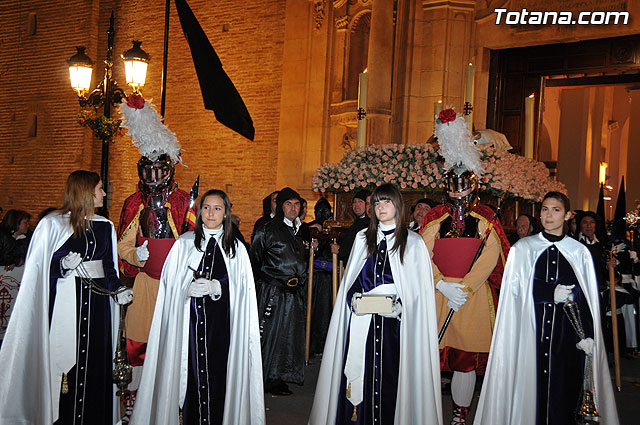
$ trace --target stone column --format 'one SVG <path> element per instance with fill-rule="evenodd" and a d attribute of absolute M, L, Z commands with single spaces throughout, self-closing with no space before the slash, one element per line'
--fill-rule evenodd
<path fill-rule="evenodd" d="M 390 136 L 389 129 L 391 106 L 391 78 L 394 54 L 393 49 L 394 32 L 393 11 L 393 0 L 374 0 L 372 6 L 370 33 L 369 40 L 368 61 L 367 65 L 369 76 L 367 111 L 367 144 L 385 144 L 390 143 Z"/>
<path fill-rule="evenodd" d="M 462 0 L 455 2 L 444 2 L 437 0 L 423 0 L 424 42 L 424 48 L 421 78 L 421 96 L 425 104 L 425 112 L 430 134 L 433 129 L 433 106 L 436 101 L 443 100 L 444 108 L 454 106 L 457 112 L 462 112 L 464 104 L 464 90 L 465 68 L 474 56 L 474 38 L 473 34 L 475 1 L 469 0 Z"/>

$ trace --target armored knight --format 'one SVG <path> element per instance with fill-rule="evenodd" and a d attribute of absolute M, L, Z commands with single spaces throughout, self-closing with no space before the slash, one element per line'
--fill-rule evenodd
<path fill-rule="evenodd" d="M 465 424 L 475 385 L 476 374 L 483 374 L 487 361 L 497 303 L 497 294 L 509 245 L 499 221 L 490 207 L 478 204 L 478 177 L 483 171 L 478 150 L 474 145 L 468 126 L 463 117 L 449 109 L 441 112 L 436 125 L 436 136 L 440 145 L 440 152 L 445 159 L 445 183 L 448 199 L 446 205 L 439 205 L 427 212 L 420 232 L 431 254 L 436 292 L 436 308 L 438 319 L 438 329 L 442 328 L 450 311 L 454 313 L 440 343 L 441 370 L 453 373 L 451 389 L 454 404 L 452 424 Z M 479 251 L 479 257 L 473 261 Z"/>
<path fill-rule="evenodd" d="M 190 201 L 190 194 L 178 188 L 174 180 L 175 164 L 180 161 L 179 150 L 175 135 L 166 128 L 149 102 L 134 93 L 120 107 L 128 133 L 142 155 L 137 164 L 139 180 L 138 190 L 125 200 L 118 227 L 118 252 L 121 272 L 128 277 L 135 277 L 133 289 L 135 300 L 128 308 L 125 325 L 129 358 L 134 369 L 134 379 L 130 386 L 132 393 L 128 408 L 128 414 L 134 401 L 143 363 L 147 340 L 155 306 L 161 272 L 169 250 L 182 231 Z M 194 226 L 187 226 L 188 230 L 192 230 Z"/>

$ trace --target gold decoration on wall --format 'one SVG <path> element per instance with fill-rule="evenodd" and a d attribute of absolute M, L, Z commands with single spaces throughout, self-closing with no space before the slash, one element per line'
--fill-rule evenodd
<path fill-rule="evenodd" d="M 315 23 L 315 29 L 318 30 L 321 28 L 324 18 L 325 0 L 314 0 L 313 10 L 313 14 Z"/>
<path fill-rule="evenodd" d="M 334 20 L 334 24 L 337 30 L 338 29 L 345 29 L 347 28 L 349 24 L 350 18 L 347 14 L 343 16 L 335 17 Z"/>

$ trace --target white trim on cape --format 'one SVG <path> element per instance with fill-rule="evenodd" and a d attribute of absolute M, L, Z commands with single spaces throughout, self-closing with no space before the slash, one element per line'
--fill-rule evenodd
<path fill-rule="evenodd" d="M 394 424 L 399 425 L 442 425 L 439 349 L 437 339 L 437 324 L 433 277 L 430 258 L 425 243 L 417 233 L 409 231 L 403 265 L 398 251 L 389 250 L 391 269 L 403 308 L 400 332 L 400 364 L 397 397 Z M 346 300 L 346 294 L 355 281 L 367 259 L 365 229 L 358 233 L 339 289 L 328 332 L 312 409 L 309 425 L 335 425 L 341 381 L 344 375 L 343 359 L 348 326 L 351 312 Z M 387 237 L 389 247 L 393 247 L 393 237 Z M 380 231 L 377 240 L 382 240 Z"/>
<path fill-rule="evenodd" d="M 581 243 L 569 237 L 553 244 L 540 233 L 520 240 L 511 248 L 504 272 L 496 320 L 487 369 L 474 421 L 474 425 L 529 425 L 536 422 L 536 327 L 532 288 L 536 261 L 544 251 L 552 245 L 556 246 L 572 267 L 591 311 L 594 329 L 594 350 L 593 369 L 596 402 L 601 418 L 601 423 L 608 425 L 618 425 L 618 419 L 600 323 L 600 309 L 594 265 L 588 249 Z"/>

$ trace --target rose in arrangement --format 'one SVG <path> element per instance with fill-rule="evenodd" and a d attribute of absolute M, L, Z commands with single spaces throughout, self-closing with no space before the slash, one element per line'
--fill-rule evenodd
<path fill-rule="evenodd" d="M 367 187 L 372 188 L 386 182 L 396 183 L 402 190 L 417 190 L 429 193 L 440 192 L 444 186 L 442 180 L 444 170 L 435 145 L 431 143 L 419 145 L 372 145 L 347 151 L 341 161 L 336 164 L 327 163 L 321 166 L 312 177 L 314 191 L 352 191 Z M 562 183 L 550 178 L 548 170 L 543 163 L 517 155 L 487 147 L 482 150 L 482 162 L 485 172 L 480 178 L 480 190 L 499 197 L 506 191 L 508 198 L 531 201 L 541 201 L 545 193 L 552 190 L 566 193 L 566 189 Z"/>

